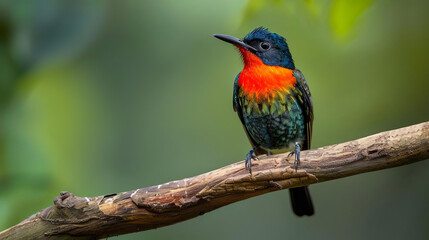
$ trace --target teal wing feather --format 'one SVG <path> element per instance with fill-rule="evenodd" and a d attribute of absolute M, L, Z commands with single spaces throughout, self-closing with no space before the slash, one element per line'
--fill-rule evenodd
<path fill-rule="evenodd" d="M 233 96 L 233 108 L 234 110 L 237 114 L 242 123 L 243 128 L 253 148 L 257 145 L 256 141 L 251 137 L 245 125 L 243 114 L 243 109 L 240 103 L 239 94 L 240 88 L 238 85 L 238 79 L 241 72 L 236 76 L 236 77 L 234 81 Z M 268 152 L 260 148 L 255 149 L 255 154 L 258 155 L 266 154 Z"/>
<path fill-rule="evenodd" d="M 233 108 L 235 112 L 237 112 L 238 115 L 243 125 L 245 124 L 244 121 L 242 110 L 240 103 L 238 98 L 239 90 L 238 82 L 239 76 L 241 72 L 236 76 L 236 77 L 234 81 L 233 94 Z"/>
<path fill-rule="evenodd" d="M 306 124 L 306 137 L 304 143 L 303 150 L 308 149 L 310 149 L 311 145 L 312 132 L 313 118 L 314 120 L 313 108 L 312 97 L 307 83 L 301 71 L 297 69 L 295 69 L 293 73 L 297 81 L 296 87 L 302 95 L 301 94 L 302 97 L 298 101 L 301 107 L 301 108 L 304 112 L 304 116 Z"/>

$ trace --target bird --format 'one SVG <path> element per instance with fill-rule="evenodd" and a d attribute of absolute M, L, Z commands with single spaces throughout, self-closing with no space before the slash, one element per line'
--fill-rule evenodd
<path fill-rule="evenodd" d="M 296 68 L 288 45 L 285 38 L 262 27 L 258 27 L 249 33 L 242 39 L 222 34 L 214 34 L 213 36 L 235 46 L 240 51 L 244 66 L 242 71 L 238 73 L 234 81 L 233 94 L 233 108 L 241 121 L 247 136 L 253 148 L 246 154 L 245 167 L 252 175 L 252 160 L 257 160 L 259 155 L 265 154 L 269 155 L 290 152 L 288 157 L 295 155 L 294 167 L 297 171 L 300 161 L 300 151 L 310 149 L 311 145 L 313 118 L 314 120 L 312 97 L 307 83 L 301 71 Z M 308 186 L 289 189 L 293 212 L 298 216 L 310 216 L 315 213 Z"/>

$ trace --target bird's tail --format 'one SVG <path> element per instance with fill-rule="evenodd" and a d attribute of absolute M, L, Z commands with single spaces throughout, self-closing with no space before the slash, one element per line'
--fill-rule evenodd
<path fill-rule="evenodd" d="M 314 214 L 314 209 L 313 205 L 309 191 L 308 186 L 304 186 L 304 187 L 293 188 L 289 189 L 292 207 L 294 212 L 297 216 L 303 216 L 305 215 L 310 216 Z"/>

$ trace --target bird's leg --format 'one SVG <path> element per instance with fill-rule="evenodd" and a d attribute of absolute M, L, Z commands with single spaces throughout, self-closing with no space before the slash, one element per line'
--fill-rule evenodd
<path fill-rule="evenodd" d="M 245 168 L 248 169 L 250 174 L 252 173 L 251 168 L 251 160 L 253 159 L 258 160 L 258 157 L 254 154 L 255 150 L 259 147 L 259 145 L 255 145 L 246 155 L 245 162 Z"/>
<path fill-rule="evenodd" d="M 295 149 L 288 154 L 288 159 L 291 156 L 295 155 L 294 168 L 296 171 L 298 167 L 300 162 L 300 157 L 301 147 L 299 142 L 296 142 L 295 145 Z"/>

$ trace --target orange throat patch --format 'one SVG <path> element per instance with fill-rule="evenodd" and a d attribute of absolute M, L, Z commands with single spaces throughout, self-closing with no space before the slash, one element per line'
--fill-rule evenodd
<path fill-rule="evenodd" d="M 275 97 L 280 93 L 283 94 L 291 89 L 296 82 L 296 79 L 293 74 L 293 70 L 278 66 L 272 66 L 264 64 L 257 56 L 241 47 L 238 47 L 242 55 L 244 63 L 244 67 L 239 77 L 238 82 L 239 87 L 241 88 L 249 100 L 261 103 L 264 101 L 272 102 Z"/>

